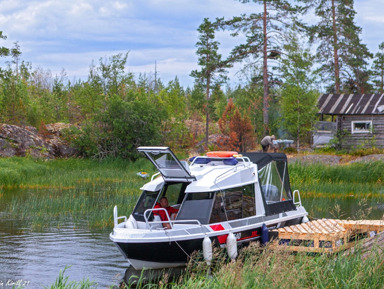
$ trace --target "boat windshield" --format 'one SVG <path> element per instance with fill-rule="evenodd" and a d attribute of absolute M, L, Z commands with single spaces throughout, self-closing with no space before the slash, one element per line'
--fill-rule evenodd
<path fill-rule="evenodd" d="M 144 218 L 144 212 L 148 209 L 152 209 L 154 206 L 160 191 L 154 191 L 156 192 L 150 191 L 146 191 L 144 190 L 140 198 L 137 203 L 135 208 L 132 214 L 137 221 L 145 221 Z"/>

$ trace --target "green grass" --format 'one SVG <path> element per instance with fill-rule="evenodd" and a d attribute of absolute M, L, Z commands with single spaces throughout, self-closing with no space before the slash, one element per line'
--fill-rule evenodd
<path fill-rule="evenodd" d="M 137 200 L 141 186 L 146 182 L 135 174 L 139 171 L 146 171 L 153 174 L 151 165 L 140 160 L 135 163 L 130 163 L 123 160 L 108 160 L 101 162 L 94 160 L 75 159 L 46 161 L 41 161 L 19 158 L 11 158 L 9 159 L 0 159 L 0 210 L 8 213 L 9 219 L 23 222 L 23 226 L 36 230 L 54 226 L 59 227 L 66 223 L 71 222 L 76 226 L 87 226 L 94 229 L 110 229 L 113 225 L 112 214 L 114 205 L 118 206 L 121 215 L 130 213 Z M 12 174 L 7 175 L 10 170 Z"/>
<path fill-rule="evenodd" d="M 167 288 L 180 289 L 230 289 L 237 288 L 242 289 L 255 288 L 259 289 L 300 288 L 344 288 L 375 289 L 383 288 L 384 280 L 384 269 L 381 250 L 374 246 L 370 251 L 369 255 L 362 251 L 362 247 L 358 243 L 353 254 L 323 254 L 293 253 L 272 250 L 267 246 L 262 248 L 255 242 L 239 251 L 239 257 L 234 261 L 229 261 L 224 249 L 215 248 L 211 265 L 209 266 L 204 262 L 201 253 L 196 253 L 183 274 L 172 279 L 166 272 L 162 277 L 149 282 L 142 274 L 128 280 L 128 284 L 120 284 L 119 288 L 158 288 L 163 289 Z M 85 279 L 79 282 L 70 281 L 64 275 L 65 270 L 60 272 L 55 284 L 48 288 L 54 289 L 89 288 L 98 288 L 95 284 Z"/>
<path fill-rule="evenodd" d="M 92 282 L 88 279 L 84 279 L 78 282 L 74 281 L 69 281 L 69 277 L 65 275 L 65 271 L 71 266 L 66 266 L 62 271 L 61 269 L 59 275 L 57 278 L 54 284 L 53 284 L 49 287 L 45 287 L 45 289 L 93 289 L 97 288 L 97 283 L 93 282 Z"/>
<path fill-rule="evenodd" d="M 169 279 L 167 275 L 152 284 L 147 284 L 140 278 L 136 288 L 171 288 L 178 289 L 184 288 L 195 289 L 252 288 L 263 289 L 280 288 L 382 288 L 384 281 L 384 268 L 380 249 L 374 248 L 368 258 L 362 253 L 358 246 L 354 254 L 348 255 L 307 254 L 303 253 L 291 254 L 287 252 L 273 251 L 267 247 L 263 249 L 254 243 L 247 247 L 242 249 L 236 261 L 228 261 L 223 254 L 223 250 L 215 250 L 214 254 L 215 262 L 209 267 L 201 259 L 201 255 L 196 255 L 196 262 L 191 262 L 184 275 L 174 280 Z"/>
<path fill-rule="evenodd" d="M 72 222 L 74 226 L 86 226 L 92 229 L 109 229 L 113 226 L 112 213 L 114 205 L 118 205 L 119 215 L 129 215 L 133 208 L 140 193 L 140 187 L 146 182 L 135 174 L 140 171 L 145 171 L 151 174 L 155 172 L 151 164 L 145 159 L 140 159 L 134 163 L 123 160 L 105 160 L 101 162 L 96 160 L 78 159 L 51 160 L 47 161 L 24 158 L 0 158 L 0 211 L 5 211 L 8 215 L 9 219 L 23 222 L 23 227 L 38 230 L 50 227 L 59 227 L 68 222 Z M 384 190 L 382 184 L 384 180 L 384 162 L 374 162 L 370 163 L 356 163 L 348 165 L 328 166 L 317 164 L 310 165 L 290 164 L 289 169 L 292 189 L 299 189 L 303 203 L 311 217 L 319 218 L 326 217 L 362 217 L 361 208 L 365 209 L 365 217 L 377 219 L 382 219 L 382 210 L 375 210 L 375 205 L 384 203 Z M 363 207 L 358 204 L 362 199 L 365 203 Z M 366 212 L 372 212 L 371 216 Z"/>
<path fill-rule="evenodd" d="M 330 166 L 319 164 L 302 165 L 297 163 L 289 164 L 289 171 L 291 184 L 291 188 L 299 190 L 303 204 L 312 217 L 321 218 L 326 217 L 349 218 L 360 218 L 364 217 L 372 219 L 381 219 L 383 216 L 383 211 L 377 208 L 378 204 L 384 204 L 384 190 L 383 186 L 384 176 L 384 162 L 379 162 L 361 163 L 356 163 L 345 165 L 340 165 Z"/>

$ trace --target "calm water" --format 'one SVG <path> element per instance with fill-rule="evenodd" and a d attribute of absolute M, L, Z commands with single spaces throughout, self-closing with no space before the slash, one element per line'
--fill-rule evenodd
<path fill-rule="evenodd" d="M 108 288 L 112 285 L 120 284 L 129 265 L 109 238 L 109 231 L 89 231 L 86 227 L 73 229 L 73 224 L 68 223 L 58 229 L 53 225 L 42 232 L 33 232 L 26 228 L 19 222 L 10 219 L 2 212 L 8 200 L 4 197 L 0 206 L 0 288 L 12 288 L 12 284 L 18 281 L 27 286 L 24 288 L 43 288 L 52 285 L 58 276 L 60 271 L 67 265 L 72 267 L 66 270 L 65 276 L 69 276 L 69 281 L 79 281 L 85 279 L 98 283 L 98 288 Z M 310 213 L 310 217 L 321 218 L 327 218 L 338 217 L 331 213 L 336 204 L 340 205 L 342 218 L 354 218 L 357 211 L 364 208 L 359 207 L 358 200 L 344 199 L 333 199 L 323 198 L 321 199 L 303 199 L 303 204 Z M 384 212 L 384 205 L 376 200 L 371 200 L 365 205 L 373 209 L 367 219 L 382 219 Z"/>
<path fill-rule="evenodd" d="M 31 232 L 18 228 L 13 223 L 2 218 L 0 222 L 0 288 L 12 288 L 11 283 L 20 280 L 28 288 L 43 288 L 52 285 L 58 276 L 60 271 L 67 265 L 71 266 L 64 275 L 68 276 L 70 281 L 79 281 L 85 278 L 98 283 L 98 288 L 108 288 L 121 282 L 128 264 L 115 246 L 108 238 L 108 232 L 92 232 L 80 229 L 74 229 L 69 226 L 59 229 L 50 229 L 43 232 Z"/>

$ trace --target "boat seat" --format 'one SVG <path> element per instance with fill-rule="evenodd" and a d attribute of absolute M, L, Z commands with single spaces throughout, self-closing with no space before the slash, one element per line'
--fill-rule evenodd
<path fill-rule="evenodd" d="M 163 229 L 163 227 L 162 223 L 155 223 L 151 222 L 149 223 L 152 230 L 153 229 Z M 158 222 L 162 221 L 161 220 L 159 215 L 154 215 L 153 221 Z"/>

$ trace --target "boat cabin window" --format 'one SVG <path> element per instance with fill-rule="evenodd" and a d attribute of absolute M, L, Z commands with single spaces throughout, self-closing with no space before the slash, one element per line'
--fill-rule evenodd
<path fill-rule="evenodd" d="M 278 202 L 291 199 L 290 195 L 287 191 L 286 182 L 288 182 L 288 179 L 286 167 L 285 167 L 287 163 L 282 161 L 272 161 L 263 168 L 259 170 L 259 175 L 261 187 L 262 192 L 265 198 L 266 204 Z"/>
<path fill-rule="evenodd" d="M 232 188 L 224 190 L 217 192 L 215 198 L 210 219 L 210 223 L 215 223 L 219 222 L 239 219 L 248 217 L 256 215 L 255 207 L 255 203 L 254 186 L 255 185 L 251 184 L 246 186 L 236 188 Z"/>
<path fill-rule="evenodd" d="M 187 185 L 186 183 L 166 183 L 163 187 L 161 191 L 154 191 L 156 192 L 148 191 L 143 191 L 143 192 L 133 212 L 133 215 L 137 221 L 145 221 L 144 216 L 144 212 L 148 209 L 152 209 L 160 198 L 164 196 L 167 197 L 169 205 L 174 207 L 178 209 L 185 195 L 185 189 Z M 153 219 L 153 214 L 147 216 L 149 220 Z"/>
<path fill-rule="evenodd" d="M 163 188 L 163 189 L 159 198 L 162 197 L 167 197 L 169 205 L 170 206 L 179 207 L 185 195 L 186 194 L 184 194 L 187 183 L 166 183 Z"/>
<path fill-rule="evenodd" d="M 132 214 L 137 221 L 145 221 L 144 218 L 144 212 L 148 209 L 152 209 L 154 206 L 156 201 L 159 194 L 159 191 L 151 192 L 153 191 L 143 191 L 143 192 Z"/>
<path fill-rule="evenodd" d="M 262 167 L 259 171 L 260 188 L 266 205 L 265 207 L 267 215 L 272 215 L 297 209 L 293 203 L 290 189 L 288 172 L 287 167 L 287 162 L 285 161 L 275 160 Z"/>
<path fill-rule="evenodd" d="M 208 224 L 211 212 L 212 204 L 214 199 L 215 193 L 213 192 L 203 192 L 201 193 L 188 193 L 185 198 L 176 218 L 176 220 L 199 220 L 201 224 Z"/>

